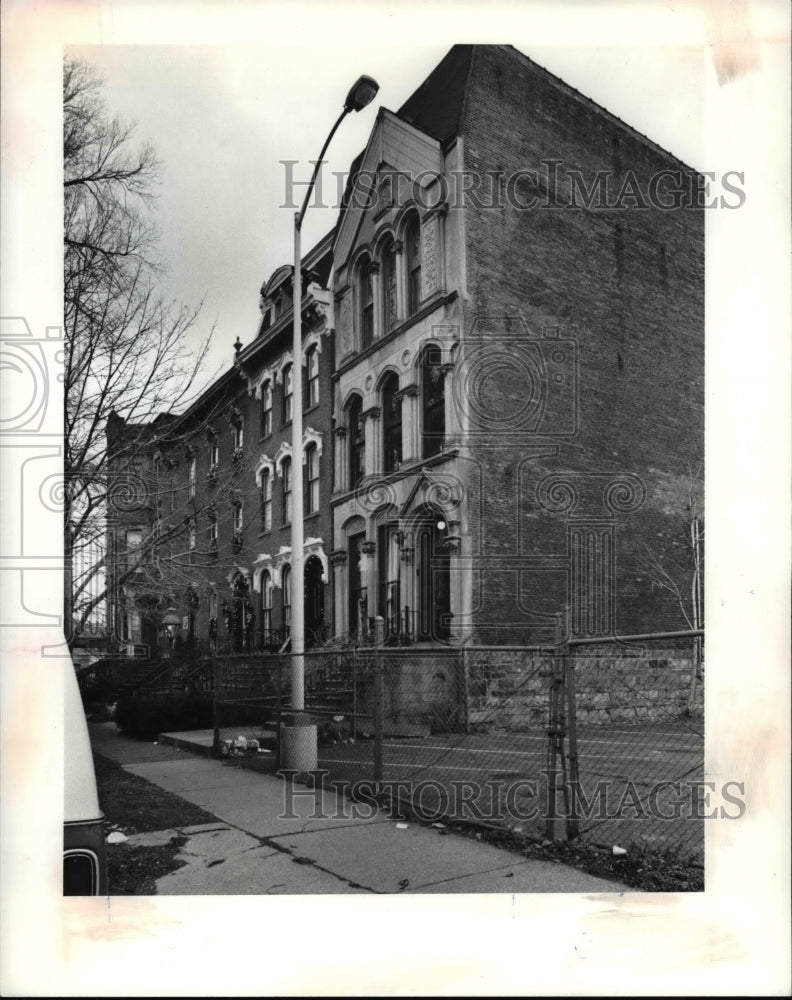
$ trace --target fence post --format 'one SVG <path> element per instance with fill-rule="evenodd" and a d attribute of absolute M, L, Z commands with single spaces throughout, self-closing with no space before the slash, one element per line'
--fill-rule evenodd
<path fill-rule="evenodd" d="M 564 648 L 565 636 L 565 625 L 563 612 L 555 615 L 555 635 L 556 647 L 552 661 L 552 670 L 548 735 L 548 751 L 546 821 L 545 831 L 547 839 L 552 840 L 560 839 L 557 821 L 558 817 L 558 800 L 559 792 L 563 793 L 568 805 L 568 791 L 565 778 L 564 741 L 565 737 L 564 698 L 565 679 L 564 661 L 560 651 Z"/>
<path fill-rule="evenodd" d="M 219 677 L 216 650 L 212 649 L 212 679 L 213 701 L 213 754 L 215 758 L 219 758 L 220 754 L 220 746 L 219 705 L 218 693 Z"/>
<path fill-rule="evenodd" d="M 352 707 L 351 736 L 353 740 L 357 740 L 357 715 L 358 711 L 357 692 L 357 661 L 356 652 L 353 648 L 351 658 L 351 672 L 352 694 Z M 339 676 L 343 677 L 343 672 L 339 670 Z"/>
<path fill-rule="evenodd" d="M 373 707 L 374 723 L 374 755 L 373 760 L 375 785 L 378 791 L 383 778 L 383 683 L 384 661 L 383 647 L 384 637 L 384 621 L 381 616 L 377 616 L 374 621 L 374 639 L 375 643 L 374 666 L 374 689 L 373 693 L 374 703 Z"/>
<path fill-rule="evenodd" d="M 276 764 L 277 768 L 281 768 L 281 740 L 282 718 L 282 682 L 283 658 L 280 654 L 276 654 L 276 718 L 275 723 L 276 727 L 275 742 L 275 746 Z"/>
<path fill-rule="evenodd" d="M 567 822 L 567 836 L 572 839 L 578 836 L 580 831 L 580 818 L 577 811 L 577 805 L 580 800 L 580 794 L 576 721 L 575 662 L 565 638 L 562 649 L 564 658 L 567 702 L 567 730 L 568 748 L 567 757 L 569 764 L 569 808 Z"/>

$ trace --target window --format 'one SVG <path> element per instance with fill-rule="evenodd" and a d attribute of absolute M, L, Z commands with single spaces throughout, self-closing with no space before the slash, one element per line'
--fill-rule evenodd
<path fill-rule="evenodd" d="M 291 458 L 285 458 L 282 464 L 282 477 L 283 507 L 284 523 L 291 522 L 292 516 L 292 493 Z"/>
<path fill-rule="evenodd" d="M 263 531 L 270 531 L 272 526 L 272 477 L 269 469 L 264 469 L 261 475 L 261 527 Z"/>
<path fill-rule="evenodd" d="M 260 437 L 268 437 L 272 432 L 272 386 L 269 380 L 262 385 L 261 392 L 260 431 Z"/>
<path fill-rule="evenodd" d="M 196 524 L 194 519 L 190 519 L 188 523 L 188 540 L 189 550 L 193 551 L 196 547 L 197 536 L 196 531 Z"/>
<path fill-rule="evenodd" d="M 404 239 L 406 256 L 407 283 L 407 307 L 408 315 L 414 314 L 418 309 L 421 297 L 421 264 L 420 241 L 420 225 L 417 217 L 413 216 L 407 226 Z"/>
<path fill-rule="evenodd" d="M 219 452 L 219 441 L 216 435 L 215 435 L 210 438 L 208 452 L 210 470 L 216 469 L 220 465 Z"/>
<path fill-rule="evenodd" d="M 290 630 L 291 620 L 291 571 L 289 566 L 284 566 L 282 573 L 282 616 L 283 626 L 286 631 Z"/>
<path fill-rule="evenodd" d="M 235 536 L 241 535 L 243 528 L 243 506 L 242 501 L 237 501 L 233 503 L 232 512 L 232 520 L 233 532 Z"/>
<path fill-rule="evenodd" d="M 348 409 L 349 457 L 349 488 L 354 489 L 360 482 L 365 474 L 365 430 L 362 415 L 362 400 L 360 396 L 355 396 L 350 403 Z"/>
<path fill-rule="evenodd" d="M 370 259 L 366 257 L 359 265 L 357 286 L 359 299 L 358 307 L 361 337 L 361 345 L 364 350 L 373 342 L 374 334 L 374 308 L 373 285 Z"/>
<path fill-rule="evenodd" d="M 392 242 L 387 244 L 383 251 L 382 258 L 383 315 L 383 332 L 387 334 L 397 325 L 397 279 L 396 258 Z"/>
<path fill-rule="evenodd" d="M 318 348 L 314 346 L 307 353 L 305 371 L 306 376 L 305 393 L 305 407 L 309 408 L 319 403 L 319 355 Z"/>
<path fill-rule="evenodd" d="M 445 430 L 445 375 L 441 363 L 441 353 L 439 348 L 432 346 L 425 351 L 422 368 L 423 450 L 423 456 L 427 458 L 440 453 L 442 449 Z"/>
<path fill-rule="evenodd" d="M 390 374 L 382 385 L 383 434 L 384 456 L 384 472 L 396 471 L 400 466 L 402 455 L 402 438 L 401 403 L 398 397 L 398 377 L 394 374 Z"/>
<path fill-rule="evenodd" d="M 195 456 L 191 455 L 188 459 L 189 498 L 194 500 L 196 493 L 196 482 L 197 462 Z"/>
<path fill-rule="evenodd" d="M 312 514 L 319 510 L 319 459 L 318 450 L 316 444 L 310 444 L 305 452 L 305 463 L 306 471 L 304 491 L 305 514 Z"/>
<path fill-rule="evenodd" d="M 264 639 L 266 644 L 272 630 L 273 585 L 270 572 L 266 569 L 262 574 L 261 581 L 262 603 L 262 627 L 264 634 Z"/>
<path fill-rule="evenodd" d="M 240 417 L 234 421 L 232 430 L 234 451 L 242 449 L 244 441 L 244 424 L 243 419 Z"/>
<path fill-rule="evenodd" d="M 283 371 L 284 394 L 283 399 L 283 418 L 284 422 L 289 422 L 292 420 L 293 408 L 293 365 L 288 365 Z"/>
<path fill-rule="evenodd" d="M 208 513 L 209 535 L 209 544 L 211 550 L 216 550 L 218 546 L 218 521 L 216 512 L 212 511 Z"/>

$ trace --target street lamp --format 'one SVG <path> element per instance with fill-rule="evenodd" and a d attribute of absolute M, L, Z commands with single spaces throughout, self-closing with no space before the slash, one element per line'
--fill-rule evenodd
<path fill-rule="evenodd" d="M 291 536 L 292 564 L 291 568 L 292 592 L 295 597 L 292 603 L 291 640 L 292 651 L 291 664 L 292 707 L 295 713 L 304 711 L 304 602 L 303 463 L 302 437 L 303 433 L 301 301 L 302 296 L 301 251 L 301 226 L 316 179 L 327 149 L 342 120 L 352 111 L 358 112 L 369 104 L 378 92 L 379 86 L 373 78 L 364 75 L 357 80 L 348 93 L 342 111 L 327 137 L 317 161 L 301 207 L 294 218 L 293 331 L 293 373 L 292 458 L 292 525 Z"/>
<path fill-rule="evenodd" d="M 169 642 L 169 658 L 172 662 L 173 654 L 173 643 L 181 627 L 181 622 L 174 607 L 169 607 L 162 620 L 162 625 Z"/>

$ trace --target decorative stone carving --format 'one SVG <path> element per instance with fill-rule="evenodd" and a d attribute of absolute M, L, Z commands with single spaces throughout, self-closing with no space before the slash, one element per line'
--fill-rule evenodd
<path fill-rule="evenodd" d="M 361 544 L 361 549 L 364 554 L 369 557 L 373 557 L 376 551 L 376 543 L 372 541 L 366 541 Z"/>
<path fill-rule="evenodd" d="M 330 562 L 334 567 L 338 567 L 346 565 L 348 556 L 347 551 L 342 549 L 334 550 L 330 553 Z"/>
<path fill-rule="evenodd" d="M 422 226 L 422 267 L 421 271 L 423 286 L 422 291 L 424 300 L 439 289 L 438 259 L 438 220 L 435 216 Z"/>
<path fill-rule="evenodd" d="M 346 292 L 340 297 L 339 308 L 339 316 L 338 333 L 340 352 L 338 357 L 344 357 L 354 350 L 352 295 Z"/>

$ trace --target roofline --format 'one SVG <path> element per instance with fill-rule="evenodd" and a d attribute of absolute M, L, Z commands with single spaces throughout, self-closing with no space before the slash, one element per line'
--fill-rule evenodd
<path fill-rule="evenodd" d="M 688 170 L 698 173 L 696 169 L 637 129 L 622 119 L 605 107 L 581 92 L 561 78 L 512 45 L 506 44 L 495 47 L 513 52 L 520 58 L 547 75 L 553 84 L 564 91 L 577 100 L 595 109 L 644 144 Z"/>

